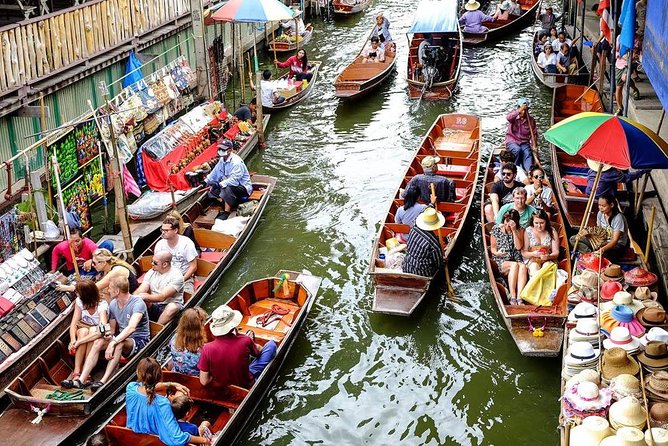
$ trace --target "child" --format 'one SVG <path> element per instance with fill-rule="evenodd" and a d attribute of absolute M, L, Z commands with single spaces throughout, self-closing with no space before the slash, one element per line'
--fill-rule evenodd
<path fill-rule="evenodd" d="M 192 423 L 182 420 L 188 413 L 191 410 L 194 403 L 192 399 L 184 395 L 179 395 L 171 399 L 171 406 L 174 414 L 182 431 L 195 436 L 203 436 L 209 438 L 211 437 L 210 424 L 208 421 L 203 421 L 199 426 L 199 427 Z"/>

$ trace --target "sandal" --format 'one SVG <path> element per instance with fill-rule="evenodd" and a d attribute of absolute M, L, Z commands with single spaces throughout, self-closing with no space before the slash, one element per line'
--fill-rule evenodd
<path fill-rule="evenodd" d="M 85 387 L 78 378 L 76 378 L 63 380 L 60 384 L 62 388 L 69 389 L 75 388 L 78 389 L 82 389 Z"/>
<path fill-rule="evenodd" d="M 632 94 L 632 98 L 635 100 L 637 100 L 641 99 L 640 93 L 638 89 L 634 89 Z"/>
<path fill-rule="evenodd" d="M 91 384 L 89 388 L 90 388 L 91 392 L 93 392 L 93 393 L 100 389 L 100 388 L 104 386 L 105 383 L 104 383 L 100 381 L 96 381 Z"/>

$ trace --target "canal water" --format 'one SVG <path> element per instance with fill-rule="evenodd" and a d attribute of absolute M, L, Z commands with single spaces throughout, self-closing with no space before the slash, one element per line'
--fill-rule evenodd
<path fill-rule="evenodd" d="M 532 359 L 521 356 L 506 330 L 490 291 L 482 255 L 479 197 L 474 204 L 458 246 L 458 256 L 450 261 L 457 302 L 437 295 L 427 299 L 410 319 L 371 313 L 373 286 L 367 272 L 372 241 L 416 146 L 439 114 L 458 112 L 481 116 L 484 155 L 503 141 L 506 115 L 518 97 L 528 97 L 540 131 L 549 127 L 551 94 L 534 80 L 530 65 L 531 29 L 486 47 L 465 49 L 459 88 L 450 102 L 410 102 L 406 88 L 407 31 L 411 23 L 417 1 L 377 0 L 367 12 L 346 20 L 326 21 L 313 19 L 316 33 L 307 48 L 309 59 L 323 61 L 319 77 L 310 97 L 298 106 L 272 116 L 267 135 L 267 148 L 247 160 L 250 170 L 278 177 L 278 184 L 252 240 L 222 279 L 219 289 L 204 305 L 210 312 L 248 281 L 277 273 L 278 269 L 308 270 L 324 279 L 320 294 L 278 378 L 244 432 L 242 445 L 322 444 L 495 445 L 558 444 L 559 360 Z M 341 103 L 334 95 L 333 80 L 356 55 L 370 31 L 376 13 L 384 11 L 398 48 L 397 73 L 374 94 L 354 103 Z M 540 158 L 547 164 L 550 156 L 543 151 Z"/>

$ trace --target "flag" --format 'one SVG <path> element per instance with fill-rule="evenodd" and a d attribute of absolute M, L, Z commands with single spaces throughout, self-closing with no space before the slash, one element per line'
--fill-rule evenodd
<path fill-rule="evenodd" d="M 635 0 L 624 0 L 620 17 L 620 22 L 622 29 L 620 36 L 620 53 L 619 57 L 623 57 L 628 52 L 632 50 L 634 46 L 636 21 L 635 14 Z"/>
<path fill-rule="evenodd" d="M 610 12 L 610 0 L 601 0 L 598 5 L 597 13 L 601 17 L 600 22 L 600 29 L 603 34 L 610 43 L 612 39 L 611 32 L 613 24 Z"/>

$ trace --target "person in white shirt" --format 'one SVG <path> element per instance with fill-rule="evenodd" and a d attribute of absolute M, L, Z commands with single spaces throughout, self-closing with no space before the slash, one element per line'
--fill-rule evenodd
<path fill-rule="evenodd" d="M 233 153 L 233 146 L 231 141 L 227 140 L 222 140 L 219 145 L 218 152 L 220 159 L 205 181 L 211 188 L 209 194 L 209 198 L 220 199 L 224 202 L 224 210 L 219 213 L 217 219 L 226 220 L 235 208 L 252 194 L 253 188 L 248 170 L 244 162 L 237 154 Z"/>
<path fill-rule="evenodd" d="M 145 276 L 142 283 L 136 291 L 135 295 L 143 299 L 147 306 L 150 319 L 154 320 L 163 325 L 170 321 L 184 307 L 183 290 L 183 276 L 180 270 L 172 265 L 172 255 L 167 251 L 159 251 L 153 257 L 152 268 Z"/>
<path fill-rule="evenodd" d="M 272 107 L 282 103 L 285 101 L 285 97 L 281 96 L 278 92 L 277 84 L 271 80 L 271 70 L 264 70 L 262 75 L 263 79 L 261 81 L 259 88 L 261 89 L 260 94 L 262 105 L 265 107 Z M 252 73 L 249 74 L 251 89 L 255 90 L 256 88 L 252 79 Z"/>
<path fill-rule="evenodd" d="M 161 232 L 162 240 L 158 241 L 153 252 L 167 251 L 171 253 L 172 257 L 172 265 L 179 269 L 183 275 L 184 285 L 184 291 L 192 294 L 194 291 L 194 278 L 197 268 L 197 260 L 198 254 L 194 242 L 189 238 L 178 233 L 179 227 L 179 221 L 173 217 L 168 217 L 162 222 Z"/>
<path fill-rule="evenodd" d="M 281 22 L 281 26 L 286 34 L 291 37 L 295 36 L 297 33 L 302 37 L 305 33 L 305 25 L 302 19 L 301 11 L 297 8 L 295 11 L 295 18 Z"/>
<path fill-rule="evenodd" d="M 565 32 L 564 33 L 563 31 L 558 33 L 557 39 L 552 41 L 553 52 L 555 53 L 559 52 L 563 44 L 563 43 L 567 43 L 570 49 L 571 46 L 572 48 L 572 40 L 567 38 Z"/>
<path fill-rule="evenodd" d="M 539 54 L 537 59 L 537 63 L 542 70 L 546 73 L 557 73 L 557 56 L 553 51 L 553 47 L 549 45 L 546 45 L 543 53 Z"/>
<path fill-rule="evenodd" d="M 533 166 L 531 173 L 531 184 L 524 187 L 527 192 L 527 204 L 532 206 L 537 209 L 542 209 L 549 215 L 553 214 L 554 211 L 552 207 L 553 201 L 553 191 L 545 181 L 545 173 L 541 167 Z"/>
<path fill-rule="evenodd" d="M 381 45 L 378 37 L 372 37 L 368 46 L 366 46 L 362 52 L 363 62 L 364 63 L 385 62 L 385 51 L 383 46 Z"/>

